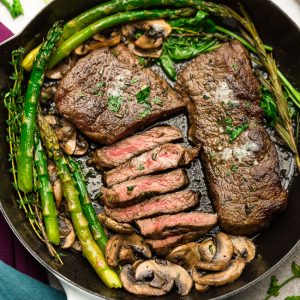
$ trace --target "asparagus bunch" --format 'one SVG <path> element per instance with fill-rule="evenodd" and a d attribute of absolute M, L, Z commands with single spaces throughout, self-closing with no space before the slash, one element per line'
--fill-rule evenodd
<path fill-rule="evenodd" d="M 49 124 L 44 119 L 41 115 L 38 115 L 38 124 L 40 129 L 41 137 L 47 151 L 49 158 L 52 158 L 56 165 L 58 172 L 59 178 L 62 184 L 65 199 L 66 199 L 68 207 L 76 234 L 82 247 L 83 253 L 90 263 L 98 275 L 109 288 L 120 288 L 122 284 L 118 276 L 114 270 L 110 268 L 106 262 L 102 252 L 94 240 L 90 230 L 88 222 L 84 214 L 80 203 L 78 190 L 77 191 L 69 170 L 67 161 L 61 152 L 59 144 L 55 133 Z"/>
<path fill-rule="evenodd" d="M 69 164 L 71 169 L 72 175 L 73 180 L 75 183 L 76 188 L 79 193 L 79 199 L 82 206 L 83 212 L 88 221 L 90 229 L 92 233 L 95 240 L 100 248 L 104 253 L 105 247 L 108 239 L 104 230 L 97 216 L 93 206 L 89 197 L 85 182 L 83 175 L 77 162 L 76 162 L 71 158 L 69 158 Z"/>
<path fill-rule="evenodd" d="M 40 50 L 34 63 L 33 69 L 28 84 L 25 100 L 23 117 L 22 121 L 20 142 L 17 156 L 18 180 L 18 185 L 20 190 L 26 193 L 33 191 L 33 161 L 34 139 L 34 134 L 38 99 L 44 79 L 44 71 L 50 57 L 62 32 L 62 22 L 56 22 L 48 33 L 47 37 Z"/>

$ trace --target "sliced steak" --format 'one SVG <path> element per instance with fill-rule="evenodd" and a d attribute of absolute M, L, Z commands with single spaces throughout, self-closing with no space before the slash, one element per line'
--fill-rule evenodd
<path fill-rule="evenodd" d="M 196 211 L 194 212 L 185 212 L 172 215 L 164 215 L 149 219 L 137 220 L 136 223 L 140 230 L 141 234 L 147 237 L 158 239 L 169 236 L 195 231 L 200 232 L 203 234 L 207 233 L 217 222 L 217 214 L 205 213 Z"/>
<path fill-rule="evenodd" d="M 57 108 L 61 115 L 72 122 L 83 132 L 92 139 L 104 144 L 110 144 L 129 135 L 139 129 L 154 123 L 157 120 L 173 114 L 184 109 L 186 105 L 171 88 L 164 79 L 149 69 L 145 69 L 139 65 L 139 61 L 124 45 L 121 45 L 111 50 L 104 48 L 96 50 L 79 60 L 60 83 L 55 98 Z M 150 96 L 143 96 L 138 103 L 137 99 L 137 94 L 144 88 L 150 88 Z M 150 104 L 145 107 L 145 101 Z"/>
<path fill-rule="evenodd" d="M 262 124 L 262 113 L 259 107 L 259 85 L 253 74 L 248 52 L 239 42 L 235 41 L 230 43 L 226 43 L 213 52 L 199 56 L 186 66 L 179 75 L 176 89 L 187 99 L 190 124 L 189 137 L 196 144 L 201 144 L 203 148 L 201 154 L 204 164 L 209 186 L 218 215 L 221 227 L 226 231 L 235 234 L 251 234 L 263 228 L 273 216 L 285 208 L 287 200 L 287 193 L 283 190 L 278 172 L 279 167 L 277 151 Z M 246 129 L 235 140 L 230 139 L 242 126 Z"/>
<path fill-rule="evenodd" d="M 198 240 L 203 234 L 202 232 L 189 232 L 189 233 L 172 236 L 162 239 L 149 239 L 145 240 L 145 241 L 156 255 L 163 257 L 167 256 L 172 249 L 178 246 L 191 242 Z"/>
<path fill-rule="evenodd" d="M 123 164 L 118 167 L 107 172 L 102 176 L 108 187 L 118 183 L 141 176 L 157 172 L 162 171 L 180 166 L 185 165 L 191 162 L 199 152 L 199 148 L 187 148 L 179 144 L 164 144 L 153 149 L 138 156 L 133 158 L 127 162 Z"/>
<path fill-rule="evenodd" d="M 150 199 L 126 208 L 110 208 L 105 205 L 105 213 L 112 218 L 120 222 L 130 222 L 134 220 L 164 214 L 178 213 L 191 208 L 199 204 L 199 199 L 197 193 L 190 191 L 186 190 L 164 195 L 157 196 Z"/>
<path fill-rule="evenodd" d="M 174 126 L 158 126 L 150 129 L 144 132 L 134 135 L 123 140 L 115 143 L 109 146 L 106 146 L 96 150 L 93 155 L 93 163 L 99 168 L 113 168 L 118 166 L 131 158 L 144 152 L 152 149 L 160 145 L 177 140 L 182 138 L 182 133 L 180 129 Z"/>
<path fill-rule="evenodd" d="M 185 170 L 179 169 L 170 172 L 158 175 L 151 175 L 139 177 L 135 179 L 123 182 L 115 185 L 110 188 L 101 188 L 101 198 L 105 205 L 112 207 L 122 207 L 130 205 L 137 201 L 150 196 L 151 195 L 167 193 L 173 191 L 177 190 L 184 186 L 188 184 L 188 178 Z"/>

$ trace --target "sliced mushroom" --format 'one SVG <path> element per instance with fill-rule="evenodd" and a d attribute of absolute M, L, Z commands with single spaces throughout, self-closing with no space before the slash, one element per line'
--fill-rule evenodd
<path fill-rule="evenodd" d="M 254 243 L 248 238 L 243 236 L 235 236 L 229 235 L 230 238 L 233 245 L 234 250 L 234 254 L 241 257 L 245 259 L 246 262 L 249 262 L 254 259 L 256 251 Z"/>
<path fill-rule="evenodd" d="M 132 226 L 130 224 L 126 223 L 121 223 L 116 221 L 109 217 L 104 213 L 103 212 L 98 214 L 98 217 L 101 222 L 105 226 L 109 229 L 115 232 L 125 234 L 129 234 L 133 232 L 134 232 L 134 230 Z"/>
<path fill-rule="evenodd" d="M 77 251 L 82 252 L 82 248 L 80 243 L 79 240 L 76 239 L 74 243 L 72 244 L 71 248 Z"/>
<path fill-rule="evenodd" d="M 72 55 L 70 56 L 69 56 L 55 67 L 55 68 L 48 70 L 45 72 L 45 76 L 48 78 L 56 80 L 61 79 L 62 79 L 67 72 L 74 66 L 76 62 L 76 58 Z"/>
<path fill-rule="evenodd" d="M 144 50 L 136 48 L 133 43 L 129 43 L 128 45 L 128 49 L 133 53 L 138 56 L 143 57 L 158 58 L 160 57 L 162 53 L 162 49 L 161 48 L 152 50 Z"/>
<path fill-rule="evenodd" d="M 136 267 L 135 277 L 138 281 L 142 281 L 152 276 L 154 277 L 162 274 L 170 279 L 174 280 L 175 284 L 177 288 L 177 292 L 181 295 L 187 295 L 190 291 L 193 285 L 193 281 L 192 279 L 185 269 L 178 265 L 171 263 L 167 261 L 157 260 L 148 260 L 138 265 L 137 269 Z"/>
<path fill-rule="evenodd" d="M 63 249 L 67 249 L 70 248 L 75 241 L 76 235 L 75 237 L 75 232 L 72 224 L 67 218 L 60 216 L 59 217 L 58 221 L 59 223 L 59 227 L 61 239 L 60 247 Z"/>
<path fill-rule="evenodd" d="M 199 262 L 201 258 L 198 251 L 199 243 L 192 242 L 187 244 L 177 247 L 171 251 L 167 257 L 166 258 L 167 260 L 176 264 L 178 264 L 185 268 L 186 270 L 190 270 Z"/>
<path fill-rule="evenodd" d="M 119 257 L 118 259 L 119 265 L 124 265 L 129 264 L 136 261 L 136 257 L 134 253 L 132 248 L 128 246 L 122 246 L 119 253 Z"/>
<path fill-rule="evenodd" d="M 88 143 L 84 137 L 80 135 L 77 135 L 76 146 L 73 154 L 76 156 L 81 156 L 86 154 L 89 148 L 89 144 Z"/>
<path fill-rule="evenodd" d="M 195 284 L 195 288 L 198 292 L 202 293 L 207 291 L 208 289 L 209 291 L 210 286 L 208 285 L 203 285 L 196 283 Z"/>
<path fill-rule="evenodd" d="M 120 263 L 120 252 L 124 246 L 127 250 L 127 248 L 131 248 L 135 255 L 134 260 L 130 261 L 132 263 L 140 258 L 151 258 L 152 254 L 148 246 L 142 237 L 134 233 L 129 235 L 124 235 L 118 234 L 109 239 L 106 246 L 105 253 L 106 259 L 109 265 L 113 267 L 117 267 Z"/>
<path fill-rule="evenodd" d="M 212 273 L 204 275 L 200 273 L 200 275 L 196 269 L 193 270 L 193 274 L 192 275 L 193 279 L 197 284 L 204 285 L 220 286 L 234 281 L 238 278 L 239 278 L 243 271 L 246 264 L 243 258 L 237 257 L 237 258 L 229 262 L 227 268 L 223 271 L 215 273 Z"/>
<path fill-rule="evenodd" d="M 208 262 L 209 262 L 212 260 L 216 253 L 216 246 L 212 238 L 207 238 L 200 242 L 198 249 L 201 259 L 201 261 Z"/>
<path fill-rule="evenodd" d="M 135 278 L 134 271 L 133 267 L 130 265 L 125 265 L 122 269 L 121 273 L 120 274 L 120 279 L 122 282 L 124 288 L 129 292 L 133 294 L 139 295 L 150 296 L 160 296 L 164 295 L 172 289 L 174 282 L 174 281 L 168 278 L 165 278 L 165 280 L 162 285 L 161 283 L 159 288 L 155 286 L 156 284 L 153 286 L 151 286 L 151 281 L 139 281 Z"/>
<path fill-rule="evenodd" d="M 58 141 L 63 142 L 65 142 L 70 139 L 76 130 L 73 124 L 64 119 L 63 118 L 60 122 L 60 127 L 55 130 Z"/>
<path fill-rule="evenodd" d="M 233 246 L 231 241 L 228 235 L 224 233 L 220 232 L 215 236 L 216 252 L 215 254 L 211 260 L 207 262 L 203 261 L 199 261 L 196 266 L 197 269 L 201 269 L 213 271 L 220 271 L 224 269 L 232 257 L 233 253 Z"/>
<path fill-rule="evenodd" d="M 48 115 L 44 116 L 44 118 L 47 122 L 49 124 L 52 126 L 57 126 L 59 123 L 57 117 L 53 115 Z"/>
<path fill-rule="evenodd" d="M 77 134 L 76 130 L 70 137 L 69 139 L 60 143 L 62 149 L 64 153 L 68 154 L 69 155 L 73 155 L 75 151 L 76 147 L 77 139 L 76 141 Z"/>
<path fill-rule="evenodd" d="M 41 90 L 41 100 L 44 104 L 45 103 L 49 100 L 52 100 L 53 99 L 55 95 L 57 90 L 57 86 L 49 86 L 47 87 L 43 87 Z"/>
<path fill-rule="evenodd" d="M 56 207 L 59 208 L 61 204 L 63 197 L 63 191 L 60 179 L 56 179 L 54 183 L 53 184 L 53 192 L 56 204 Z"/>
<path fill-rule="evenodd" d="M 57 171 L 56 166 L 53 161 L 49 160 L 48 159 L 48 164 L 47 169 L 48 167 L 48 172 L 50 179 L 51 184 L 52 184 L 56 181 L 58 177 L 57 175 Z"/>

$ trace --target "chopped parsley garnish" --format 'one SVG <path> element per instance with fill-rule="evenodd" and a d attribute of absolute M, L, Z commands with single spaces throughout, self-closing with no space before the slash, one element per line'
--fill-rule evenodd
<path fill-rule="evenodd" d="M 232 172 L 236 173 L 238 171 L 238 167 L 234 164 L 232 164 L 230 169 L 231 169 Z"/>
<path fill-rule="evenodd" d="M 138 82 L 138 78 L 133 78 L 130 82 L 130 84 L 136 84 L 134 83 Z"/>
<path fill-rule="evenodd" d="M 127 186 L 127 191 L 128 193 L 132 192 L 135 187 L 136 186 Z"/>
<path fill-rule="evenodd" d="M 138 170 L 144 170 L 145 169 L 143 165 L 139 165 L 138 168 Z"/>
<path fill-rule="evenodd" d="M 234 70 L 237 70 L 238 67 L 237 64 L 233 64 L 232 67 Z"/>
<path fill-rule="evenodd" d="M 106 86 L 106 82 L 102 82 L 104 81 L 96 83 L 96 85 L 94 85 L 98 88 L 101 88 Z"/>
<path fill-rule="evenodd" d="M 157 105 L 162 106 L 162 104 L 163 104 L 161 99 L 157 97 L 158 98 L 154 98 L 153 97 L 152 102 Z"/>
<path fill-rule="evenodd" d="M 206 100 L 210 98 L 209 96 L 204 94 L 203 97 L 204 100 Z"/>
<path fill-rule="evenodd" d="M 236 127 L 234 127 L 232 118 L 227 117 L 223 119 L 223 122 L 225 127 L 225 131 L 229 136 L 229 143 L 231 143 L 244 131 L 249 127 L 248 123 L 245 123 Z"/>
<path fill-rule="evenodd" d="M 142 88 L 136 95 L 137 102 L 141 104 L 145 104 L 150 105 L 150 102 L 149 104 L 148 100 L 150 96 L 150 87 L 148 86 L 146 86 Z"/>
<path fill-rule="evenodd" d="M 139 113 L 139 117 L 141 118 L 145 118 L 147 116 L 151 113 L 151 109 L 149 108 L 148 108 L 143 111 L 144 112 Z"/>
<path fill-rule="evenodd" d="M 108 101 L 108 109 L 113 112 L 118 113 L 123 103 L 123 101 L 122 97 L 118 96 L 109 96 Z"/>

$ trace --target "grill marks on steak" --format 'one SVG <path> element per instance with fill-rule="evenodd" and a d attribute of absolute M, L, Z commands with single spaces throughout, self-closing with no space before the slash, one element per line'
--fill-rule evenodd
<path fill-rule="evenodd" d="M 118 166 L 131 158 L 144 152 L 152 149 L 157 146 L 177 140 L 184 138 L 180 129 L 174 126 L 158 126 L 160 127 L 155 127 L 148 130 L 132 136 L 108 146 L 98 149 L 94 152 L 93 157 L 93 163 L 99 168 L 113 168 Z"/>
<path fill-rule="evenodd" d="M 179 144 L 164 144 L 153 149 L 138 156 L 133 158 L 127 162 L 123 164 L 118 167 L 107 172 L 102 176 L 108 186 L 111 186 L 118 183 L 141 176 L 173 168 L 180 166 L 185 165 L 191 162 L 199 152 L 199 148 L 187 148 Z"/>
<path fill-rule="evenodd" d="M 144 176 L 128 181 L 123 182 L 115 185 L 110 188 L 101 188 L 102 200 L 104 204 L 110 207 L 120 207 L 124 206 L 131 205 L 134 201 L 143 199 L 147 196 L 152 195 L 166 193 L 177 190 L 184 186 L 188 185 L 188 178 L 186 173 L 184 169 L 179 169 L 164 174 L 151 176 Z"/>
<path fill-rule="evenodd" d="M 207 233 L 217 222 L 217 215 L 215 214 L 199 212 L 195 211 L 197 212 L 180 213 L 172 215 L 164 215 L 157 217 L 148 219 L 138 220 L 135 222 L 140 230 L 141 234 L 147 237 L 158 239 L 169 236 L 196 231 L 203 234 Z"/>
<path fill-rule="evenodd" d="M 129 207 L 121 208 L 113 208 L 105 207 L 105 213 L 110 217 L 120 222 L 130 222 L 139 219 L 164 214 L 178 213 L 191 208 L 199 204 L 199 199 L 197 193 L 190 191 L 186 190 L 164 195 L 157 196 L 150 199 L 134 205 Z"/>
<path fill-rule="evenodd" d="M 83 132 L 92 139 L 104 144 L 110 144 L 129 135 L 142 127 L 147 126 L 153 123 L 157 120 L 173 114 L 184 109 L 186 105 L 179 97 L 161 77 L 149 69 L 145 69 L 140 66 L 136 57 L 123 45 L 120 45 L 110 51 L 107 47 L 92 52 L 86 56 L 80 59 L 64 78 L 59 85 L 55 98 L 57 108 L 61 115 L 72 122 Z M 137 102 L 136 95 L 144 86 L 149 86 L 151 91 L 149 101 L 152 107 L 151 113 L 144 117 L 140 116 L 146 111 L 144 105 Z M 111 111 L 108 106 L 108 99 L 111 97 L 117 97 L 121 98 L 122 104 L 118 112 Z M 151 101 L 156 98 L 160 98 L 163 104 L 158 104 Z"/>
<path fill-rule="evenodd" d="M 270 138 L 261 124 L 262 116 L 259 106 L 259 85 L 253 74 L 247 51 L 238 41 L 224 44 L 216 50 L 210 53 L 198 56 L 179 74 L 176 88 L 189 102 L 188 106 L 190 123 L 189 136 L 195 144 L 201 143 L 202 147 L 201 155 L 204 163 L 209 186 L 219 218 L 221 227 L 228 232 L 235 234 L 250 234 L 259 230 L 269 222 L 272 216 L 286 207 L 287 193 L 283 190 L 278 173 L 278 156 L 275 148 Z M 233 143 L 229 143 L 229 136 L 225 131 L 223 121 L 230 117 L 236 127 L 247 122 L 249 128 L 240 135 Z"/>

